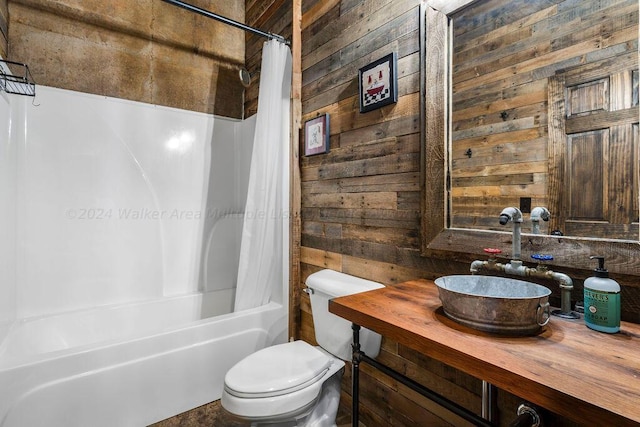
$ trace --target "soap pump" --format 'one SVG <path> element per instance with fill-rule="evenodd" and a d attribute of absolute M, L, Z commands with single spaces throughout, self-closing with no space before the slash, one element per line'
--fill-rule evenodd
<path fill-rule="evenodd" d="M 608 272 L 604 266 L 605 257 L 601 256 L 591 256 L 590 259 L 598 259 L 598 267 L 594 270 L 595 274 L 584 281 L 584 319 L 587 326 L 592 329 L 603 332 L 610 333 L 615 333 L 620 331 L 620 286 L 616 281 L 610 278 Z"/>

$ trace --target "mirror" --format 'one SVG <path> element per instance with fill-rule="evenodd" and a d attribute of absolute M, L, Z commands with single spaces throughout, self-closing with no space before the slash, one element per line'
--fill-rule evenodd
<path fill-rule="evenodd" d="M 454 2 L 431 0 L 425 4 L 425 42 L 423 79 L 426 83 L 424 113 L 424 145 L 423 254 L 445 251 L 479 255 L 485 247 L 500 247 L 509 258 L 510 229 L 497 223 L 500 211 L 507 206 L 519 207 L 526 212 L 538 205 L 550 208 L 552 220 L 542 226 L 542 234 L 523 237 L 522 254 L 525 261 L 532 253 L 548 253 L 554 256 L 553 264 L 592 270 L 589 254 L 601 253 L 607 256 L 609 269 L 635 275 L 640 271 L 634 261 L 638 250 L 638 3 L 614 1 L 587 1 L 561 6 L 540 0 L 504 2 L 458 0 Z M 532 231 L 528 213 L 524 214 L 523 233 Z M 554 229 L 564 233 L 562 237 L 549 235 Z"/>

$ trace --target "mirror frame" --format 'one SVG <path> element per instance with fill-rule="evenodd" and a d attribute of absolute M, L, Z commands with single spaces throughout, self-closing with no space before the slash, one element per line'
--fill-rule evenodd
<path fill-rule="evenodd" d="M 510 258 L 512 234 L 510 226 L 505 232 L 454 228 L 448 226 L 448 195 L 446 179 L 448 159 L 449 119 L 450 114 L 449 89 L 451 82 L 449 59 L 449 48 L 452 35 L 449 23 L 450 15 L 477 0 L 427 0 L 421 4 L 421 82 L 422 86 L 421 128 L 422 136 L 421 177 L 423 193 L 421 200 L 421 250 L 422 256 L 463 260 L 488 257 L 483 248 L 500 248 L 504 253 L 497 258 Z M 640 276 L 640 242 L 608 239 L 527 234 L 522 233 L 522 259 L 526 261 L 535 253 L 553 254 L 554 260 L 546 264 L 578 270 L 586 270 L 578 276 L 586 277 L 596 267 L 590 255 L 601 255 L 606 257 L 606 266 L 610 272 L 627 275 Z M 495 213 L 498 222 L 499 212 Z"/>

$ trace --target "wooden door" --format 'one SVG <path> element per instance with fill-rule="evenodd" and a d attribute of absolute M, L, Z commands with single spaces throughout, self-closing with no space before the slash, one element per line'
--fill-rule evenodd
<path fill-rule="evenodd" d="M 560 72 L 549 80 L 549 151 L 550 157 L 549 196 L 552 219 L 550 230 L 558 230 L 568 236 L 595 237 L 634 240 L 639 239 L 638 214 L 638 175 L 639 171 L 638 154 L 638 80 L 637 59 L 630 58 L 628 62 L 585 67 Z"/>

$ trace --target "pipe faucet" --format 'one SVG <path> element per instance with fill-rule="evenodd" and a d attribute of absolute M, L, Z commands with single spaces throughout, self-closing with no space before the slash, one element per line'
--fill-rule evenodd
<path fill-rule="evenodd" d="M 511 220 L 513 224 L 512 249 L 512 259 L 516 260 L 520 259 L 521 255 L 521 224 L 523 220 L 521 211 L 517 208 L 513 207 L 507 207 L 500 213 L 499 221 L 501 225 L 505 225 Z"/>
<path fill-rule="evenodd" d="M 551 215 L 546 207 L 535 207 L 531 212 L 530 217 L 532 224 L 532 234 L 540 234 L 540 220 L 549 221 Z"/>
<path fill-rule="evenodd" d="M 550 270 L 543 265 L 532 268 L 525 266 L 521 260 L 512 260 L 507 263 L 496 262 L 494 256 L 497 250 L 491 249 L 485 249 L 485 251 L 492 254 L 491 258 L 488 261 L 476 260 L 471 263 L 470 270 L 471 274 L 477 274 L 480 270 L 497 271 L 509 275 L 552 280 L 559 284 L 561 295 L 561 308 L 551 312 L 551 314 L 568 319 L 575 319 L 580 318 L 578 314 L 571 310 L 571 292 L 573 289 L 573 283 L 571 278 L 566 274 Z"/>

